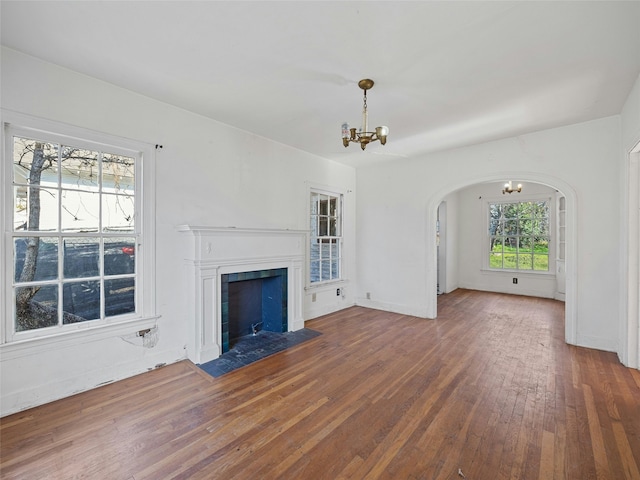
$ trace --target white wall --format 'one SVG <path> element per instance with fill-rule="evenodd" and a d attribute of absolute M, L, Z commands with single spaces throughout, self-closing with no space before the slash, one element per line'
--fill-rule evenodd
<path fill-rule="evenodd" d="M 157 305 L 159 342 L 149 349 L 126 342 L 119 336 L 108 337 L 100 336 L 80 342 L 68 340 L 62 345 L 43 348 L 26 347 L 18 351 L 2 347 L 0 368 L 3 415 L 154 368 L 158 364 L 175 362 L 185 357 L 187 322 L 185 304 L 183 253 L 186 239 L 175 227 L 184 224 L 255 228 L 308 229 L 309 185 L 322 185 L 345 190 L 345 253 L 348 284 L 355 283 L 355 169 L 331 162 L 105 83 L 3 48 L 1 62 L 1 107 L 5 109 L 153 144 L 162 144 L 156 155 Z M 307 299 L 305 318 L 354 304 L 353 292 L 346 288 L 344 297 L 336 297 L 335 290 L 318 294 L 312 310 Z"/>
<path fill-rule="evenodd" d="M 506 179 L 502 182 L 477 184 L 460 190 L 457 194 L 458 200 L 458 275 L 460 288 L 554 298 L 556 289 L 555 266 L 555 251 L 553 243 L 550 247 L 549 258 L 549 273 L 505 272 L 488 271 L 482 267 L 489 248 L 482 241 L 486 238 L 487 224 L 487 212 L 484 206 L 488 201 L 525 201 L 542 196 L 550 199 L 550 215 L 551 237 L 555 240 L 555 190 L 537 183 L 523 183 L 523 192 L 504 196 L 501 192 Z M 518 278 L 518 284 L 513 284 L 513 277 Z M 515 183 L 521 183 L 519 179 L 514 178 Z"/>
<path fill-rule="evenodd" d="M 428 317 L 434 316 L 437 310 L 435 290 L 435 214 L 438 204 L 447 194 L 467 186 L 487 181 L 502 181 L 509 178 L 548 184 L 560 189 L 567 197 L 567 204 L 574 216 L 568 220 L 567 287 L 567 312 L 572 330 L 567 333 L 567 341 L 581 345 L 615 351 L 618 347 L 617 325 L 620 314 L 618 291 L 620 287 L 620 244 L 615 238 L 620 226 L 618 189 L 620 185 L 619 166 L 620 118 L 616 116 L 465 148 L 429 154 L 402 162 L 374 165 L 358 170 L 358 282 L 357 303 Z M 607 242 L 602 241 L 602 232 L 614 232 L 614 238 Z M 370 292 L 371 300 L 366 299 L 365 292 Z"/>

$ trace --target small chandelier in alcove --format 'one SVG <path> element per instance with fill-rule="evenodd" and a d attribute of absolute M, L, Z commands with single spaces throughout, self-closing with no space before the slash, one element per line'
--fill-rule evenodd
<path fill-rule="evenodd" d="M 359 131 L 355 128 L 349 128 L 349 123 L 342 123 L 342 136 L 343 144 L 346 148 L 352 142 L 360 144 L 362 150 L 365 150 L 367 144 L 376 141 L 380 141 L 381 145 L 385 145 L 389 131 L 388 127 L 384 126 L 375 127 L 375 132 L 368 132 L 367 90 L 373 88 L 374 81 L 370 79 L 363 79 L 357 84 L 364 92 L 361 130 Z"/>
<path fill-rule="evenodd" d="M 510 194 L 514 192 L 520 193 L 522 190 L 522 184 L 519 184 L 514 188 L 511 180 L 509 182 L 505 184 L 503 189 L 502 192 L 504 194 L 508 193 Z"/>

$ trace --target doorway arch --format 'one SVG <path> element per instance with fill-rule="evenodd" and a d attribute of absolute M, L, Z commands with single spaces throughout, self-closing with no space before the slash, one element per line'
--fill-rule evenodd
<path fill-rule="evenodd" d="M 565 226 L 566 253 L 565 339 L 567 344 L 577 345 L 577 280 L 576 269 L 577 245 L 576 241 L 577 221 L 577 199 L 575 191 L 569 184 L 558 178 L 544 174 L 521 172 L 501 172 L 471 179 L 465 179 L 461 178 L 459 182 L 446 186 L 430 195 L 427 201 L 426 235 L 427 233 L 426 272 L 427 317 L 432 318 L 437 318 L 437 247 L 436 249 L 438 207 L 447 195 L 463 188 L 482 183 L 491 182 L 503 182 L 505 178 L 517 178 L 525 182 L 539 183 L 558 190 L 565 197 L 566 205 L 566 228 Z"/>

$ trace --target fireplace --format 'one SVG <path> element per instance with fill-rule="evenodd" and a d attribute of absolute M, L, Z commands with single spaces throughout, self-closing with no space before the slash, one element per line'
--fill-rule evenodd
<path fill-rule="evenodd" d="M 204 363 L 219 357 L 223 353 L 229 350 L 232 338 L 245 332 L 251 333 L 254 325 L 259 329 L 282 332 L 301 330 L 304 326 L 302 310 L 305 273 L 305 253 L 308 232 L 300 230 L 250 229 L 210 227 L 184 225 L 177 228 L 185 234 L 186 315 L 190 316 L 187 343 L 187 356 L 196 364 Z M 239 324 L 230 327 L 230 320 Z M 234 315 L 243 317 L 240 321 Z"/>
<path fill-rule="evenodd" d="M 287 268 L 281 268 L 248 272 L 225 274 L 221 275 L 221 330 L 222 354 L 234 346 L 235 340 L 244 336 L 254 334 L 261 330 L 273 332 L 288 332 L 288 303 Z"/>

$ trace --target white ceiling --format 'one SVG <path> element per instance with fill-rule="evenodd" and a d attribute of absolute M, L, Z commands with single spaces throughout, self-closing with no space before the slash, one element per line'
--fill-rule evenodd
<path fill-rule="evenodd" d="M 306 151 L 354 166 L 406 158 L 422 153 L 477 143 L 618 114 L 640 71 L 640 1 L 613 2 L 381 1 L 362 2 L 294 1 L 281 2 L 215 1 L 43 1 L 1 1 L 1 42 L 6 46 Z M 370 126 L 389 125 L 388 145 L 372 144 L 363 153 L 357 145 L 342 147 L 339 127 L 344 120 L 359 128 L 363 94 L 356 84 L 363 77 L 377 82 L 368 95 Z"/>

